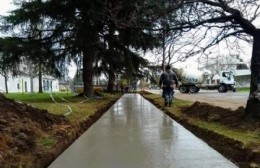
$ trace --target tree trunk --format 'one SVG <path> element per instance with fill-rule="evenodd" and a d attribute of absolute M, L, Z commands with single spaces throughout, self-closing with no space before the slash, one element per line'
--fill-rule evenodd
<path fill-rule="evenodd" d="M 30 81 L 31 93 L 34 93 L 33 82 L 33 78 L 34 77 L 30 76 Z"/>
<path fill-rule="evenodd" d="M 5 91 L 7 95 L 8 93 L 8 85 L 7 81 L 8 83 L 8 78 L 7 74 L 4 75 L 5 85 Z"/>
<path fill-rule="evenodd" d="M 87 49 L 83 51 L 83 84 L 84 88 L 83 89 L 83 94 L 88 97 L 89 97 L 93 96 L 93 82 L 92 84 L 93 78 L 93 74 L 94 72 L 93 67 L 94 57 L 95 52 L 93 48 L 92 47 L 88 47 Z"/>
<path fill-rule="evenodd" d="M 162 49 L 163 50 L 162 53 L 163 51 L 162 55 L 163 59 L 162 60 L 162 68 L 164 72 L 165 70 L 165 65 L 166 67 L 165 62 L 166 61 L 165 54 L 166 47 L 165 44 L 165 30 L 163 30 L 163 40 L 162 38 L 163 41 L 162 46 L 163 44 Z"/>
<path fill-rule="evenodd" d="M 109 63 L 108 78 L 109 78 L 108 80 L 107 91 L 111 93 L 112 93 L 114 88 L 115 76 L 114 71 L 113 60 L 112 63 Z M 115 51 L 114 43 L 115 39 L 114 38 L 115 27 L 111 25 L 109 30 L 108 43 L 109 51 L 109 55 L 107 56 L 110 56 L 112 58 L 114 55 L 114 49 Z"/>
<path fill-rule="evenodd" d="M 39 93 L 43 93 L 42 84 L 42 67 L 40 62 L 39 67 Z"/>
<path fill-rule="evenodd" d="M 256 34 L 254 36 L 253 50 L 251 62 L 251 75 L 250 94 L 247 103 L 245 111 L 245 116 L 248 118 L 256 118 L 260 119 L 260 29 L 258 29 Z"/>
<path fill-rule="evenodd" d="M 112 67 L 110 67 L 109 74 L 108 84 L 107 89 L 108 92 L 112 93 L 114 89 L 115 75 Z"/>
<path fill-rule="evenodd" d="M 33 80 L 34 76 L 33 78 L 32 66 L 30 62 L 29 66 L 29 70 L 30 80 L 30 89 L 31 93 L 34 93 Z"/>

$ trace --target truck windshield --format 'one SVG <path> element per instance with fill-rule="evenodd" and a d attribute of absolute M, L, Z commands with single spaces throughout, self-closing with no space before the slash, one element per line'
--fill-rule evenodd
<path fill-rule="evenodd" d="M 230 73 L 228 72 L 223 72 L 222 75 L 224 77 L 230 78 L 228 77 L 230 77 Z"/>

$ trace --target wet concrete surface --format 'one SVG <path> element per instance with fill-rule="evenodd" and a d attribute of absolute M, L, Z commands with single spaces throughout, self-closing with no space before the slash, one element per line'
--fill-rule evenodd
<path fill-rule="evenodd" d="M 126 94 L 121 98 L 92 126 L 48 167 L 50 168 L 235 168 L 235 165 L 184 128 L 166 115 L 138 94 Z"/>

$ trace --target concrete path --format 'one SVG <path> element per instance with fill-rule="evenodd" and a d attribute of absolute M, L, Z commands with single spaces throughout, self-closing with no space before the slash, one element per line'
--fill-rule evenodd
<path fill-rule="evenodd" d="M 235 165 L 184 128 L 173 120 L 167 116 L 149 102 L 137 94 L 126 94 L 118 101 L 87 131 L 49 166 L 49 168 L 235 168 Z"/>

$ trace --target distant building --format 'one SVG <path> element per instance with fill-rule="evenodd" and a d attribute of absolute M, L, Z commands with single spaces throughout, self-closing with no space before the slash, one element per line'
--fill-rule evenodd
<path fill-rule="evenodd" d="M 39 90 L 39 78 L 36 74 L 38 73 L 35 71 L 36 67 L 32 64 L 30 64 L 24 57 L 21 62 L 20 66 L 16 69 L 17 73 L 14 77 L 10 71 L 8 74 L 7 80 L 8 92 L 11 93 L 19 93 L 34 92 L 38 92 Z M 42 88 L 43 92 L 54 92 L 59 91 L 59 81 L 58 79 L 54 77 L 49 75 L 43 74 L 42 77 Z M 5 79 L 0 73 L 0 92 L 4 92 L 6 91 L 5 84 Z"/>
<path fill-rule="evenodd" d="M 220 67 L 219 71 L 231 71 L 233 72 L 237 87 L 249 87 L 250 85 L 251 75 L 251 71 L 247 63 L 242 60 L 239 56 L 233 56 L 227 61 L 226 62 L 224 61 L 220 63 L 219 62 L 219 67 Z M 213 82 L 218 82 L 219 78 L 219 75 L 217 74 L 212 78 Z"/>
<path fill-rule="evenodd" d="M 236 65 L 236 69 L 233 70 L 235 77 L 235 79 L 237 87 L 248 87 L 250 86 L 251 76 L 251 71 L 247 65 L 247 64 L 240 62 L 242 63 L 237 63 Z"/>
<path fill-rule="evenodd" d="M 15 76 L 17 77 L 12 77 L 11 74 L 8 77 L 7 86 L 8 84 L 8 92 L 11 93 L 22 93 L 31 92 L 33 88 L 33 92 L 38 92 L 39 90 L 39 81 L 38 77 L 34 78 L 33 79 L 33 87 L 30 86 L 32 85 L 30 77 L 25 75 Z M 42 82 L 43 92 L 54 92 L 59 91 L 59 84 L 58 79 L 55 78 L 50 76 L 44 75 L 42 78 Z M 5 92 L 5 83 L 4 78 L 1 74 L 0 77 L 0 90 L 1 92 Z"/>

